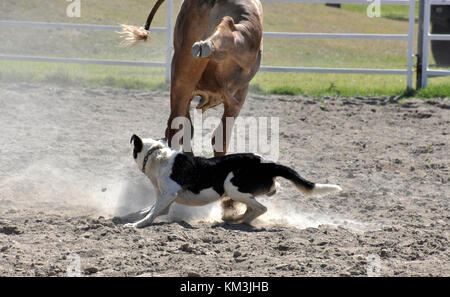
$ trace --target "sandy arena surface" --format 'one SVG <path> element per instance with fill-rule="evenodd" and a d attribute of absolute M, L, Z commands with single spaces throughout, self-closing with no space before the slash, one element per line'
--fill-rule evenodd
<path fill-rule="evenodd" d="M 223 224 L 218 205 L 200 208 L 174 207 L 170 216 L 147 228 L 136 230 L 113 224 L 111 217 L 137 210 L 151 203 L 155 196 L 152 187 L 136 166 L 132 158 L 129 140 L 133 133 L 156 138 L 162 136 L 169 111 L 168 93 L 101 88 L 97 89 L 18 84 L 0 86 L 0 125 L 1 129 L 0 156 L 0 276 L 65 276 L 75 254 L 79 256 L 82 275 L 109 276 L 366 276 L 368 267 L 379 268 L 381 276 L 450 276 L 449 231 L 450 101 L 412 100 L 401 104 L 391 98 L 320 98 L 250 95 L 240 116 L 279 116 L 280 138 L 280 162 L 291 166 L 307 179 L 321 183 L 335 183 L 342 186 L 343 192 L 322 197 L 305 197 L 285 180 L 280 180 L 282 188 L 275 196 L 258 199 L 270 210 L 252 226 Z M 209 110 L 206 115 L 219 114 Z"/>

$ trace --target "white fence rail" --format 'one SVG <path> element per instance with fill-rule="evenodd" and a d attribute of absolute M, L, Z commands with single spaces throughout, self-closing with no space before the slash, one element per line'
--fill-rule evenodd
<path fill-rule="evenodd" d="M 311 67 L 297 67 L 261 66 L 260 71 L 282 72 L 323 73 L 360 74 L 372 74 L 405 75 L 407 78 L 407 88 L 412 88 L 414 32 L 415 12 L 416 0 L 376 0 L 383 5 L 409 5 L 409 14 L 408 31 L 404 34 L 350 34 L 341 33 L 337 34 L 329 33 L 308 33 L 286 32 L 264 32 L 263 37 L 269 38 L 325 39 L 378 40 L 403 40 L 408 42 L 408 49 L 406 55 L 406 69 L 379 69 L 357 68 L 333 68 Z M 166 81 L 170 81 L 170 66 L 172 51 L 173 36 L 172 32 L 173 16 L 173 0 L 167 0 L 166 20 L 167 19 L 166 27 L 160 27 L 152 28 L 152 32 L 161 32 L 166 34 L 166 54 L 165 61 L 161 62 L 147 62 L 131 61 L 109 60 L 99 60 L 75 58 L 40 57 L 9 55 L 0 55 L 0 60 L 32 61 L 86 64 L 118 65 L 129 66 L 165 67 L 166 71 Z M 50 23 L 38 22 L 8 21 L 0 21 L 0 26 L 25 26 L 55 28 L 97 30 L 117 31 L 121 28 L 117 26 L 82 24 Z M 308 3 L 355 4 L 370 4 L 375 0 L 263 0 L 261 2 Z M 450 36 L 446 35 L 429 35 L 429 4 L 424 6 L 428 8 L 427 16 L 425 19 L 428 23 L 424 25 L 427 33 L 424 37 L 424 46 L 430 40 L 449 40 Z M 424 52 L 424 61 L 426 61 L 426 66 L 423 71 L 425 86 L 427 76 L 442 75 L 443 71 L 428 70 L 428 47 Z M 436 4 L 442 4 L 443 0 L 424 0 Z"/>
<path fill-rule="evenodd" d="M 65 63 L 74 64 L 91 64 L 104 65 L 127 66 L 158 67 L 164 67 L 165 71 L 166 81 L 170 81 L 170 76 L 173 34 L 172 33 L 173 7 L 173 0 L 167 0 L 167 8 L 166 27 L 151 27 L 152 32 L 165 33 L 166 37 L 166 54 L 164 62 L 145 62 L 139 61 L 117 60 L 86 59 L 80 58 L 45 57 L 35 56 L 7 55 L 0 55 L 0 60 L 18 61 L 39 62 Z M 119 26 L 90 24 L 58 23 L 39 22 L 23 21 L 0 20 L 0 26 L 19 27 L 50 28 L 89 30 L 98 30 L 118 32 L 123 29 Z"/>
<path fill-rule="evenodd" d="M 450 34 L 430 34 L 430 29 L 431 5 L 450 5 L 450 1 L 440 0 L 425 0 L 424 9 L 424 13 L 422 45 L 422 67 L 420 75 L 421 75 L 421 81 L 422 85 L 419 87 L 425 88 L 428 83 L 428 77 L 439 76 L 450 76 L 450 70 L 431 70 L 429 67 L 429 41 L 434 40 L 450 40 Z"/>
<path fill-rule="evenodd" d="M 379 0 L 378 3 L 385 5 L 409 5 L 409 22 L 407 34 L 341 34 L 319 33 L 297 33 L 269 32 L 264 34 L 263 37 L 288 38 L 319 39 L 354 39 L 389 40 L 404 40 L 408 42 L 408 48 L 406 56 L 406 69 L 375 69 L 353 68 L 333 68 L 311 67 L 289 67 L 263 66 L 259 69 L 263 71 L 290 72 L 317 73 L 330 73 L 353 74 L 376 74 L 399 75 L 406 75 L 407 79 L 407 89 L 412 88 L 413 62 L 414 31 L 415 13 L 415 0 L 407 0 L 387 1 Z M 369 4 L 374 1 L 360 0 L 263 0 L 263 2 L 276 2 L 299 3 L 319 3 L 342 4 Z"/>

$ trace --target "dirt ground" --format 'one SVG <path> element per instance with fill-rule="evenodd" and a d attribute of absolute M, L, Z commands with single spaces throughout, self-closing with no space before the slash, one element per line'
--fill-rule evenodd
<path fill-rule="evenodd" d="M 97 89 L 17 84 L 0 86 L 0 276 L 65 276 L 79 258 L 81 275 L 105 276 L 365 276 L 371 271 L 383 276 L 450 276 L 449 231 L 450 102 L 439 100 L 398 102 L 393 98 L 322 98 L 250 95 L 240 116 L 279 116 L 279 162 L 293 167 L 309 180 L 321 183 L 337 183 L 343 188 L 343 192 L 322 197 L 305 197 L 286 181 L 280 180 L 282 188 L 276 195 L 259 199 L 270 210 L 252 226 L 223 224 L 218 206 L 192 208 L 175 206 L 169 217 L 160 219 L 154 226 L 137 230 L 113 224 L 111 217 L 137 210 L 151 203 L 154 196 L 153 188 L 133 162 L 129 141 L 132 134 L 157 138 L 162 137 L 169 112 L 168 93 L 101 88 Z M 220 109 L 206 114 L 219 114 Z"/>

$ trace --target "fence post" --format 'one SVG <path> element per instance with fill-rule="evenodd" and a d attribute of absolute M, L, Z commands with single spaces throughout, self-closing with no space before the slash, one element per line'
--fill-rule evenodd
<path fill-rule="evenodd" d="M 430 30 L 430 23 L 431 13 L 430 15 L 431 5 L 429 1 L 430 0 L 424 0 L 424 14 L 422 38 L 422 58 L 421 81 L 421 87 L 424 88 L 427 86 L 428 75 L 429 51 L 429 37 L 428 37 Z"/>
<path fill-rule="evenodd" d="M 173 35 L 173 31 L 172 27 L 173 21 L 173 0 L 168 0 L 166 9 L 167 11 L 166 17 L 167 21 L 166 30 L 166 59 L 165 64 L 166 62 L 165 71 L 165 79 L 166 83 L 169 83 L 171 79 L 171 61 L 172 57 Z"/>
<path fill-rule="evenodd" d="M 420 0 L 419 3 L 419 9 L 418 30 L 417 55 L 416 77 L 416 90 L 418 90 L 422 88 L 422 84 L 423 56 L 423 30 L 424 12 L 425 0 Z"/>
<path fill-rule="evenodd" d="M 410 0 L 409 9 L 409 17 L 408 38 L 408 49 L 407 70 L 407 87 L 408 91 L 412 89 L 412 85 L 413 65 L 413 56 L 414 36 L 415 14 L 415 0 Z"/>

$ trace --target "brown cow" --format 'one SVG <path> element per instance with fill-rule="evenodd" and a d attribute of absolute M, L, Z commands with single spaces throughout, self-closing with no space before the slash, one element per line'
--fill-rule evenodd
<path fill-rule="evenodd" d="M 193 133 L 193 127 L 190 118 L 189 110 L 191 100 L 198 95 L 201 99 L 197 107 L 203 111 L 223 103 L 224 111 L 221 124 L 214 133 L 212 141 L 215 155 L 225 155 L 230 138 L 233 122 L 238 115 L 247 95 L 249 83 L 259 69 L 262 52 L 262 7 L 259 0 L 184 0 L 177 18 L 174 30 L 174 54 L 172 59 L 170 101 L 171 111 L 165 134 L 170 146 L 179 146 L 171 141 L 177 130 L 172 128 L 172 121 L 177 117 L 186 117 L 190 121 L 192 137 Z M 151 12 L 144 28 L 123 26 L 129 44 L 134 45 L 137 41 L 147 39 L 150 26 L 154 15 L 164 0 L 158 0 Z"/>

